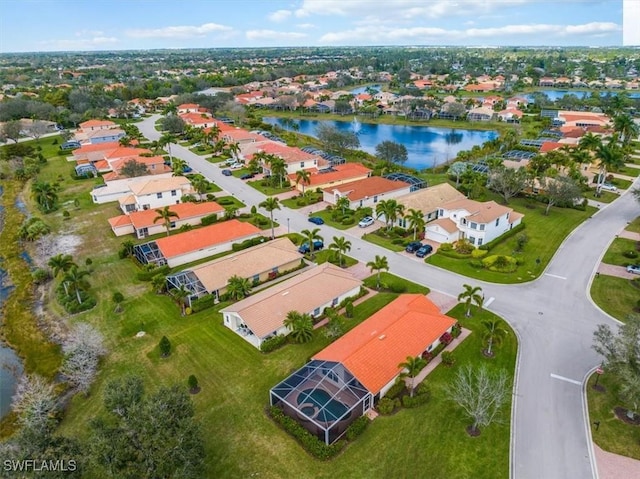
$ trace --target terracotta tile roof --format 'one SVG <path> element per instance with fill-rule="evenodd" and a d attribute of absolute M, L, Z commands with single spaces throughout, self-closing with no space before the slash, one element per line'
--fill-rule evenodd
<path fill-rule="evenodd" d="M 430 187 L 424 188 L 396 198 L 397 202 L 405 206 L 405 213 L 410 209 L 415 209 L 421 211 L 426 214 L 436 210 L 440 206 L 446 202 L 465 198 L 465 196 L 448 183 L 444 183 Z"/>
<path fill-rule="evenodd" d="M 259 235 L 261 230 L 251 224 L 232 219 L 221 223 L 217 223 L 212 225 L 156 240 L 155 242 L 165 258 L 169 259 L 194 251 L 218 244 L 244 239 L 248 237 Z"/>
<path fill-rule="evenodd" d="M 106 170 L 108 170 L 110 167 L 109 163 L 105 160 L 99 160 L 94 163 L 94 167 L 99 171 Z"/>
<path fill-rule="evenodd" d="M 252 133 L 246 130 L 238 128 L 234 128 L 236 129 L 226 130 L 220 133 L 222 137 L 231 141 L 253 140 L 256 141 L 264 141 L 268 139 L 256 133 Z"/>
<path fill-rule="evenodd" d="M 258 338 L 262 338 L 282 327 L 287 313 L 294 310 L 303 313 L 311 313 L 315 309 L 352 290 L 360 287 L 361 281 L 354 277 L 352 273 L 329 263 L 324 263 L 311 269 L 225 308 L 221 312 L 234 312 L 240 315 L 242 319 Z"/>
<path fill-rule="evenodd" d="M 319 156 L 307 153 L 296 147 L 290 147 L 279 142 L 268 141 L 260 145 L 259 149 L 268 154 L 272 154 L 280 157 L 287 163 L 292 163 L 306 161 L 311 161 L 314 159 L 322 159 Z"/>
<path fill-rule="evenodd" d="M 86 132 L 86 138 L 98 138 L 108 136 L 120 135 L 124 135 L 126 133 L 122 129 L 116 128 L 112 128 L 108 129 L 103 129 L 91 131 Z"/>
<path fill-rule="evenodd" d="M 131 185 L 130 188 L 133 194 L 137 196 L 180 189 L 186 185 L 190 185 L 190 181 L 186 178 L 181 176 L 165 178 L 151 178 L 145 182 L 141 182 Z"/>
<path fill-rule="evenodd" d="M 135 156 L 131 156 L 119 158 L 114 160 L 110 162 L 111 168 L 116 171 L 121 169 L 125 163 L 131 160 L 135 160 L 136 162 L 141 163 L 145 165 L 150 168 L 153 165 L 164 165 L 164 158 L 161 156 L 149 157 L 145 157 L 137 155 Z M 170 168 L 168 170 L 163 172 L 171 171 Z M 97 162 L 96 165 L 97 168 Z"/>
<path fill-rule="evenodd" d="M 145 148 L 125 147 L 120 147 L 105 152 L 105 159 L 111 160 L 124 157 L 137 156 L 142 154 L 146 154 L 151 153 L 151 150 Z"/>
<path fill-rule="evenodd" d="M 183 220 L 206 216 L 212 214 L 224 211 L 223 207 L 214 202 L 195 203 L 187 202 L 173 205 L 170 206 L 170 211 L 177 213 L 179 220 Z M 154 223 L 154 218 L 158 217 L 158 213 L 153 209 L 132 212 L 128 215 L 123 215 L 109 219 L 110 224 L 119 218 L 126 216 L 130 219 L 129 223 L 137 229 L 162 224 L 161 222 Z"/>
<path fill-rule="evenodd" d="M 79 157 L 84 155 L 88 153 L 101 152 L 108 152 L 120 148 L 119 142 L 105 142 L 103 143 L 82 145 L 80 148 L 73 150 L 74 157 Z"/>
<path fill-rule="evenodd" d="M 433 226 L 440 226 L 446 231 L 450 233 L 454 233 L 459 230 L 456 224 L 453 220 L 447 218 L 439 218 L 430 222 L 426 225 L 427 229 Z"/>
<path fill-rule="evenodd" d="M 93 119 L 81 123 L 79 124 L 80 128 L 84 129 L 86 128 L 105 127 L 116 126 L 116 123 L 112 121 L 106 120 L 99 120 Z"/>
<path fill-rule="evenodd" d="M 542 144 L 540 149 L 539 151 L 540 153 L 544 153 L 561 148 L 561 147 L 566 145 L 562 143 L 547 141 Z"/>
<path fill-rule="evenodd" d="M 458 321 L 440 313 L 438 307 L 423 295 L 415 294 L 406 294 L 399 297 L 314 356 L 313 359 L 341 362 L 373 395 L 379 393 L 382 388 L 396 377 L 403 369 L 398 365 L 405 361 L 408 356 L 417 357 Z"/>
<path fill-rule="evenodd" d="M 182 104 L 178 106 L 179 111 L 180 110 L 193 109 L 198 109 L 200 105 L 191 103 L 185 103 L 187 104 Z"/>
<path fill-rule="evenodd" d="M 127 195 L 122 197 L 118 200 L 120 205 L 135 204 L 136 202 L 135 196 L 133 195 Z"/>
<path fill-rule="evenodd" d="M 351 178 L 357 178 L 369 174 L 372 170 L 359 163 L 345 163 L 334 166 L 332 171 L 329 170 L 323 173 L 316 171 L 310 175 L 309 182 L 304 185 L 313 187 L 317 185 L 326 184 L 337 181 L 342 181 Z M 296 174 L 287 175 L 294 183 L 296 179 Z"/>
<path fill-rule="evenodd" d="M 275 268 L 297 260 L 299 261 L 304 257 L 297 250 L 296 246 L 287 238 L 279 238 L 233 254 L 203 264 L 191 269 L 208 291 L 212 292 L 226 287 L 229 278 L 235 275 L 250 279 L 253 275 L 269 272 Z"/>
<path fill-rule="evenodd" d="M 460 200 L 453 200 L 442 205 L 442 208 L 448 210 L 464 210 L 468 212 L 467 220 L 485 224 L 495 220 L 495 219 L 513 211 L 512 209 L 502 205 L 500 205 L 494 201 L 480 202 L 468 199 L 464 199 Z"/>
<path fill-rule="evenodd" d="M 512 211 L 509 216 L 509 223 L 513 223 L 520 219 L 524 217 L 524 214 L 514 211 Z"/>
<path fill-rule="evenodd" d="M 132 226 L 132 222 L 130 216 L 128 215 L 121 215 L 107 219 L 109 223 L 112 228 L 116 228 L 126 226 Z"/>
<path fill-rule="evenodd" d="M 326 188 L 322 191 L 333 194 L 336 190 L 342 195 L 346 195 L 351 202 L 369 197 L 406 188 L 410 186 L 409 184 L 404 182 L 391 180 L 375 176 L 351 182 L 342 185 Z"/>

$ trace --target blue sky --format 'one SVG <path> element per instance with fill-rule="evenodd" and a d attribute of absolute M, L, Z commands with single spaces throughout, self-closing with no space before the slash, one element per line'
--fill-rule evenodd
<path fill-rule="evenodd" d="M 176 0 L 170 1 L 124 0 L 0 0 L 0 52 L 178 48 L 362 45 L 514 45 L 605 46 L 622 44 L 622 0 L 288 0 Z"/>

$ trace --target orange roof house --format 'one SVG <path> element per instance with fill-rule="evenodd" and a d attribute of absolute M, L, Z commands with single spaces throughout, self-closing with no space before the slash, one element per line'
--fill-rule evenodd
<path fill-rule="evenodd" d="M 301 191 L 305 188 L 326 188 L 332 186 L 336 186 L 353 181 L 366 178 L 371 175 L 372 170 L 359 163 L 345 163 L 336 165 L 330 170 L 320 171 L 312 170 L 308 182 L 299 182 L 296 185 L 296 174 L 294 173 L 288 175 L 291 184 Z"/>
<path fill-rule="evenodd" d="M 438 345 L 440 337 L 446 332 L 450 332 L 457 321 L 441 313 L 436 305 L 424 296 L 419 294 L 406 294 L 399 297 L 343 336 L 315 355 L 312 359 L 341 362 L 374 396 L 384 391 L 385 387 L 389 387 L 403 370 L 398 366 L 410 356 L 415 358 Z"/>
<path fill-rule="evenodd" d="M 409 193 L 411 189 L 411 185 L 401 181 L 395 181 L 381 177 L 373 176 L 364 179 L 350 182 L 340 185 L 323 189 L 323 198 L 327 203 L 336 204 L 339 198 L 344 196 L 348 198 L 350 202 L 350 208 L 356 208 L 362 206 L 373 206 L 380 201 L 392 198 Z"/>
<path fill-rule="evenodd" d="M 117 126 L 115 122 L 107 120 L 100 120 L 92 119 L 79 124 L 80 128 L 85 131 L 90 131 L 94 130 L 107 129 Z"/>
<path fill-rule="evenodd" d="M 209 226 L 163 238 L 134 247 L 134 253 L 137 259 L 143 264 L 153 263 L 161 265 L 168 264 L 171 268 L 230 250 L 233 243 L 260 236 L 261 230 L 249 223 L 233 219 L 221 223 L 217 223 Z"/>

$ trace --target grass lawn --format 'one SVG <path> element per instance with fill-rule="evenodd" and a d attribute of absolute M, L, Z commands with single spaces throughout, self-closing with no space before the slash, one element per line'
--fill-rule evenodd
<path fill-rule="evenodd" d="M 627 424 L 617 418 L 614 412 L 614 407 L 623 407 L 617 396 L 618 386 L 614 378 L 605 372 L 601 376 L 598 383 L 607 389 L 603 392 L 596 391 L 591 387 L 595 382 L 597 375 L 593 374 L 588 381 L 587 394 L 592 437 L 595 443 L 604 450 L 640 460 L 640 449 L 638 445 L 640 441 L 640 427 Z M 599 421 L 600 425 L 597 429 L 592 424 Z"/>
<path fill-rule="evenodd" d="M 405 248 L 405 246 L 392 243 L 392 240 L 379 235 L 374 232 L 364 234 L 362 237 L 362 239 L 395 252 L 403 251 Z M 410 239 L 406 240 L 410 242 Z"/>
<path fill-rule="evenodd" d="M 270 219 L 262 214 L 256 213 L 257 214 L 241 215 L 240 215 L 235 218 L 242 222 L 246 222 L 254 225 L 263 230 L 269 229 L 271 228 Z M 274 221 L 274 228 L 280 225 Z"/>
<path fill-rule="evenodd" d="M 282 181 L 283 186 L 282 188 L 269 186 L 268 181 L 258 180 L 253 181 L 248 181 L 247 184 L 252 187 L 259 191 L 267 196 L 271 196 L 286 192 L 291 191 L 292 187 L 288 184 L 286 180 Z M 264 181 L 265 185 L 263 185 L 263 181 Z"/>
<path fill-rule="evenodd" d="M 323 219 L 327 225 L 340 230 L 344 230 L 352 228 L 357 225 L 360 218 L 356 212 L 354 218 L 356 218 L 353 223 L 349 224 L 343 224 L 332 219 L 332 212 L 325 209 L 326 210 L 321 210 L 313 213 L 312 215 Z"/>
<path fill-rule="evenodd" d="M 631 186 L 633 182 L 629 180 L 617 178 L 613 178 L 610 182 L 612 184 L 616 186 L 620 189 L 627 189 Z"/>
<path fill-rule="evenodd" d="M 627 166 L 618 169 L 613 173 L 617 173 L 623 175 L 632 177 L 636 177 L 640 175 L 640 169 Z"/>
<path fill-rule="evenodd" d="M 380 274 L 381 291 L 390 291 L 396 293 L 427 294 L 431 291 L 429 288 L 412 282 L 387 272 L 382 271 Z M 372 289 L 377 289 L 377 274 L 374 274 L 364 280 L 365 286 Z"/>
<path fill-rule="evenodd" d="M 311 205 L 322 201 L 323 197 L 322 193 L 318 193 L 312 190 L 311 193 L 306 193 L 311 195 L 310 200 L 301 200 L 301 193 L 296 197 L 289 198 L 281 201 L 281 204 L 289 208 L 294 209 L 299 209 L 303 207 Z"/>
<path fill-rule="evenodd" d="M 224 155 L 221 155 L 217 156 L 212 156 L 205 159 L 211 163 L 220 163 L 229 159 L 229 157 Z M 221 165 L 222 169 L 223 168 L 227 165 Z"/>
<path fill-rule="evenodd" d="M 632 232 L 640 233 L 640 217 L 638 217 L 630 223 L 629 223 L 625 229 Z"/>
<path fill-rule="evenodd" d="M 326 262 L 330 262 L 333 264 L 338 265 L 338 261 L 337 252 L 333 250 L 327 248 L 316 253 L 315 252 L 315 256 L 314 263 L 321 264 Z M 354 265 L 358 263 L 357 260 L 343 253 L 342 258 L 342 267 L 349 267 Z M 307 257 L 310 255 L 306 255 Z"/>
<path fill-rule="evenodd" d="M 590 294 L 595 303 L 606 312 L 615 318 L 622 321 L 632 312 L 640 297 L 640 288 L 633 285 L 632 280 L 599 274 L 592 283 Z"/>
<path fill-rule="evenodd" d="M 596 189 L 591 189 L 584 193 L 584 197 L 588 199 L 594 200 L 598 202 L 605 203 L 609 203 L 613 201 L 619 197 L 619 195 L 613 192 L 602 190 L 600 196 L 596 195 Z"/>
<path fill-rule="evenodd" d="M 204 156 L 212 153 L 213 152 L 213 148 L 209 147 L 209 148 L 197 146 L 198 147 L 193 147 L 189 148 L 190 151 L 195 154 L 200 156 Z"/>
<path fill-rule="evenodd" d="M 242 208 L 246 206 L 242 201 L 233 196 L 222 196 L 221 197 L 217 197 L 214 201 L 224 207 L 233 206 L 237 207 L 238 208 Z"/>
<path fill-rule="evenodd" d="M 626 266 L 640 261 L 637 257 L 633 259 L 625 257 L 622 253 L 629 252 L 633 252 L 637 253 L 636 246 L 636 242 L 632 240 L 624 238 L 615 238 L 611 244 L 603 257 L 602 262 L 609 264 L 622 266 Z"/>
<path fill-rule="evenodd" d="M 585 211 L 552 207 L 548 216 L 544 215 L 545 205 L 525 198 L 517 198 L 511 200 L 509 204 L 514 210 L 526 214 L 522 221 L 526 226 L 523 232 L 527 234 L 529 240 L 522 253 L 515 253 L 517 234 L 505 240 L 493 248 L 489 254 L 513 256 L 520 259 L 524 262 L 512 273 L 501 273 L 473 267 L 468 259 L 461 259 L 451 258 L 437 253 L 429 256 L 426 262 L 458 273 L 472 278 L 499 283 L 519 283 L 529 281 L 540 275 L 562 242 L 571 231 L 593 214 L 595 208 L 587 207 Z M 536 259 L 540 259 L 540 264 L 536 264 Z"/>

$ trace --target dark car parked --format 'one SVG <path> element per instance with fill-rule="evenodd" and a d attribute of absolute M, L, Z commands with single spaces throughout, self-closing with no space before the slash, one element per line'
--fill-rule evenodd
<path fill-rule="evenodd" d="M 410 253 L 414 253 L 422 246 L 423 246 L 421 242 L 417 241 L 413 241 L 408 244 L 405 250 L 406 252 Z"/>
<path fill-rule="evenodd" d="M 303 254 L 309 253 L 310 252 L 309 243 L 305 241 L 298 249 L 298 251 Z M 323 241 L 317 240 L 313 243 L 314 247 L 314 251 L 318 251 L 323 249 L 324 246 Z"/>
<path fill-rule="evenodd" d="M 308 218 L 308 221 L 313 223 L 314 224 L 319 225 L 323 225 L 324 224 L 324 220 L 322 218 L 313 216 Z"/>
<path fill-rule="evenodd" d="M 247 180 L 255 177 L 254 173 L 246 173 L 242 175 L 241 174 L 240 179 L 245 180 Z"/>
<path fill-rule="evenodd" d="M 231 170 L 225 169 L 221 171 L 224 176 L 232 176 L 232 174 Z"/>
<path fill-rule="evenodd" d="M 431 253 L 433 250 L 432 246 L 431 246 L 427 244 L 426 245 L 422 245 L 416 252 L 416 256 L 422 258 Z"/>

